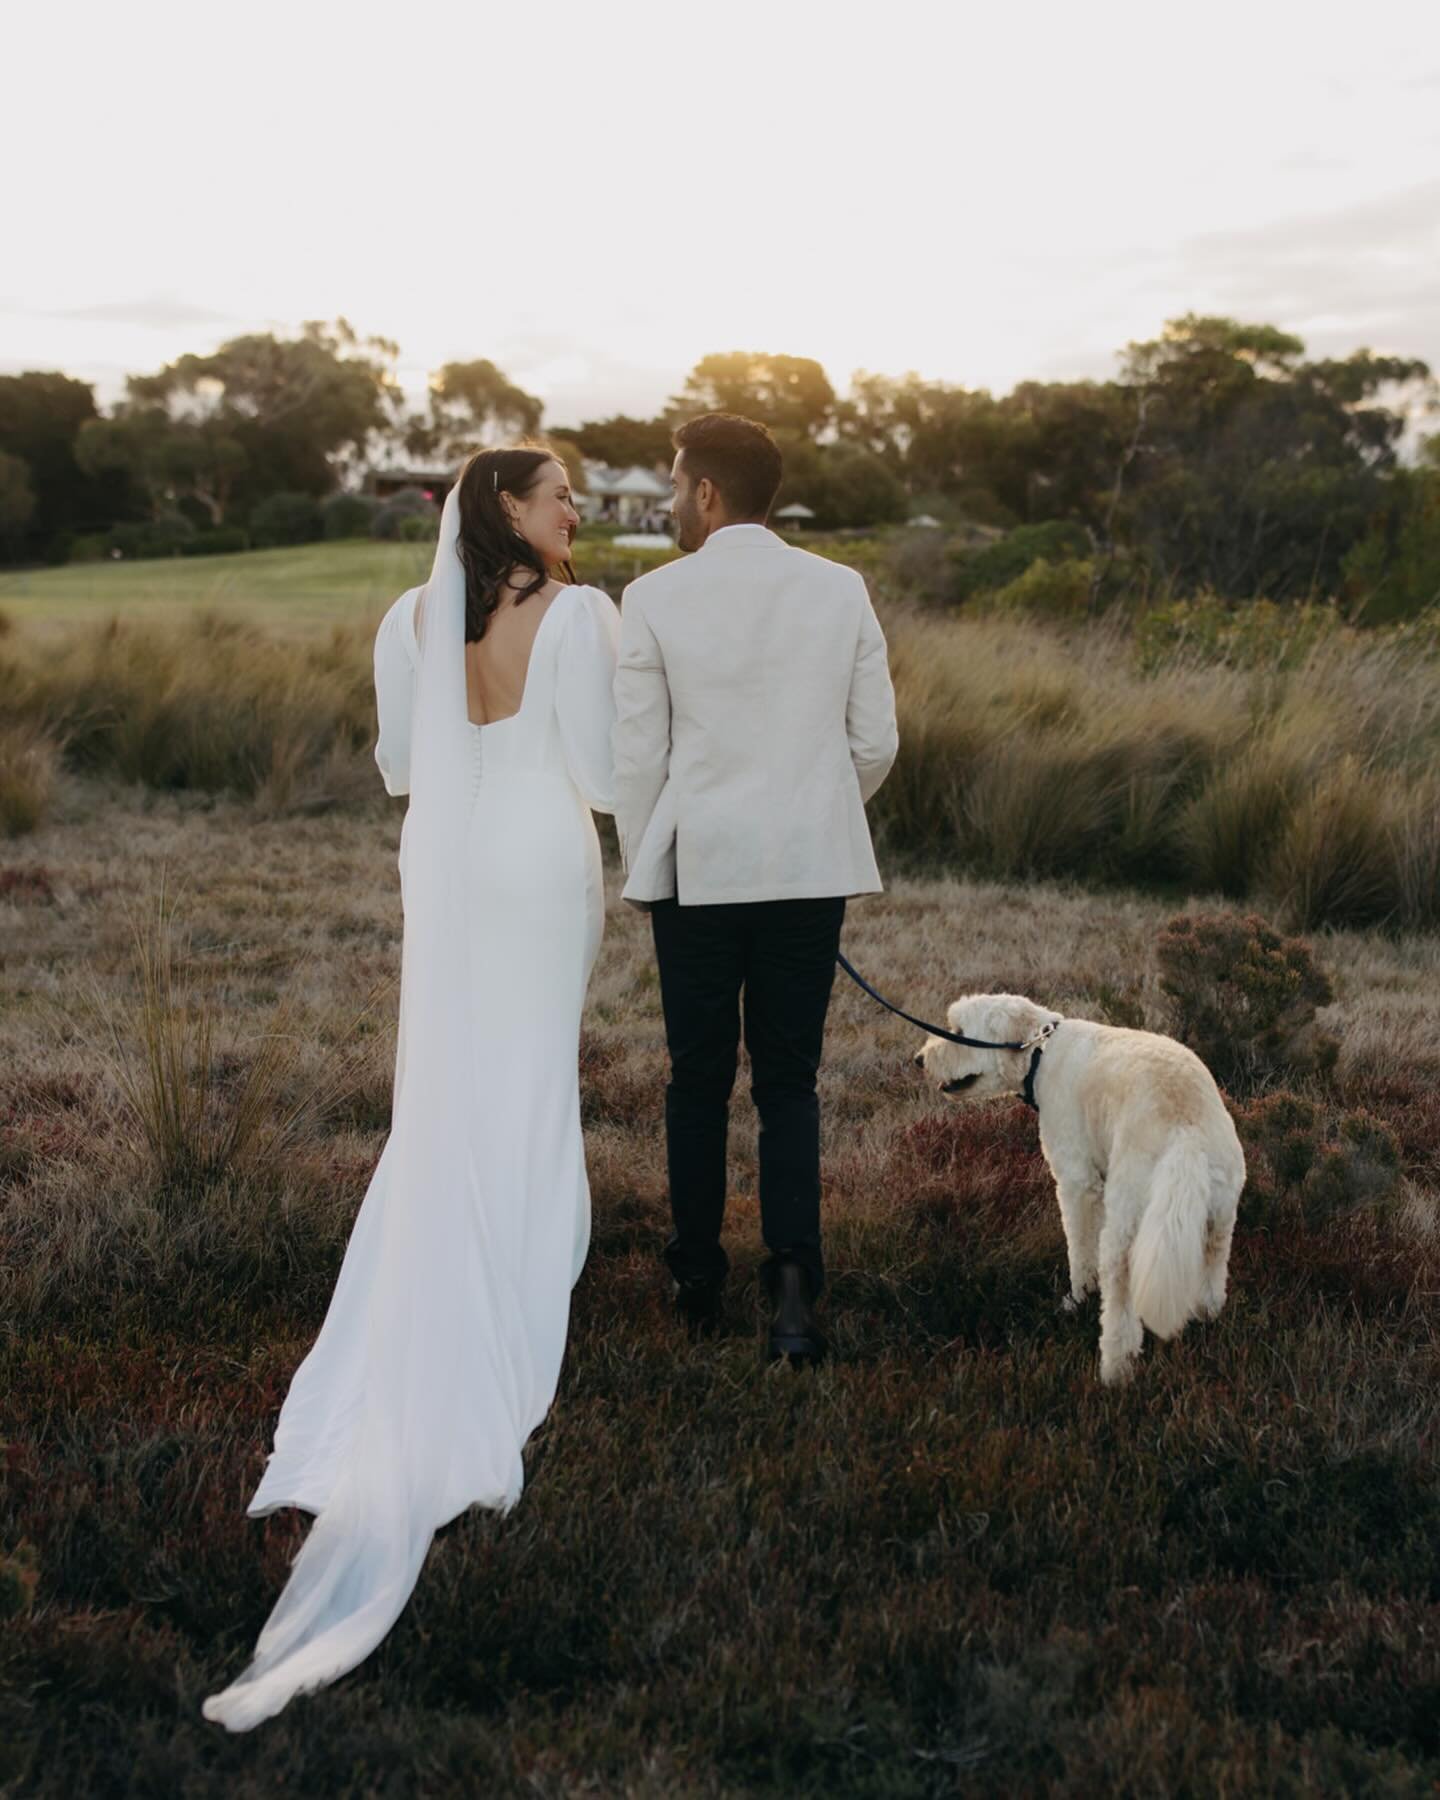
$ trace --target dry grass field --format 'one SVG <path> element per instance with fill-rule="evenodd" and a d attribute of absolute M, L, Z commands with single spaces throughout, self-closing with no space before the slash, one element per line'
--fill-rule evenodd
<path fill-rule="evenodd" d="M 694 1347 L 672 1325 L 663 1270 L 662 1035 L 645 919 L 614 899 L 586 1016 L 581 1077 L 596 1226 L 556 1406 L 528 1449 L 528 1491 L 508 1520 L 470 1513 L 438 1538 L 411 1604 L 381 1649 L 352 1676 L 240 1740 L 203 1723 L 198 1702 L 241 1667 L 306 1528 L 299 1515 L 244 1519 L 287 1380 L 316 1330 L 387 1124 L 399 950 L 398 807 L 381 804 L 365 752 L 329 743 L 319 774 L 245 798 L 57 769 L 37 827 L 0 845 L 0 1559 L 0 1789 L 22 1795 L 616 1794 L 621 1796 L 1434 1793 L 1440 1780 L 1440 1009 L 1440 942 L 1432 935 L 1320 929 L 1309 941 L 1337 988 L 1324 1019 L 1343 1045 L 1334 1078 L 1299 1087 L 1387 1123 L 1402 1164 L 1391 1200 L 1313 1215 L 1257 1193 L 1243 1201 L 1226 1312 L 1147 1354 L 1129 1390 L 1099 1388 L 1094 1310 L 1062 1316 L 1063 1240 L 1031 1117 L 1017 1102 L 960 1114 L 922 1090 L 907 1058 L 917 1036 L 848 987 L 836 989 L 823 1082 L 830 1364 L 810 1375 L 761 1364 L 757 1339 L 753 1113 L 742 1092 L 733 1129 L 729 1335 Z M 1160 1016 L 1155 938 L 1186 894 L 951 876 L 905 878 L 850 912 L 848 952 L 886 991 L 931 1014 L 965 988 L 1014 988 L 1074 1014 Z"/>
<path fill-rule="evenodd" d="M 1162 1027 L 1177 1015 L 1165 972 L 1174 914 L 1256 909 L 1306 940 L 1333 987 L 1317 1024 L 1339 1041 L 1334 1068 L 1237 1062 L 1232 1099 L 1250 1160 L 1225 1313 L 1148 1352 L 1132 1388 L 1099 1388 L 1095 1311 L 1063 1315 L 1064 1240 L 1031 1117 L 1017 1102 L 961 1113 L 923 1089 L 907 1058 L 919 1036 L 841 982 L 823 1072 L 830 1363 L 806 1375 L 759 1360 L 754 1119 L 741 1077 L 732 1142 L 729 1333 L 694 1347 L 672 1325 L 664 1270 L 663 1041 L 646 919 L 615 899 L 586 1014 L 580 1077 L 596 1222 L 557 1404 L 528 1449 L 528 1491 L 509 1519 L 471 1513 L 442 1533 L 397 1629 L 358 1672 L 239 1741 L 202 1722 L 198 1703 L 242 1666 L 306 1528 L 299 1515 L 244 1519 L 290 1375 L 315 1334 L 389 1120 L 400 936 L 397 805 L 375 775 L 368 630 L 381 605 L 429 563 L 425 546 L 358 545 L 6 577 L 0 616 L 0 1792 L 23 1794 L 829 1796 L 1435 1793 L 1440 1772 L 1440 666 L 1417 639 L 1336 630 L 1243 656 L 1137 641 L 1111 620 L 1078 632 L 1001 616 L 940 617 L 877 585 L 901 707 L 903 755 L 872 808 L 891 888 L 850 910 L 846 949 L 881 988 L 931 1017 L 966 988 L 1016 989 L 1070 1013 Z M 1196 965 L 1218 995 L 1231 973 L 1213 947 Z"/>

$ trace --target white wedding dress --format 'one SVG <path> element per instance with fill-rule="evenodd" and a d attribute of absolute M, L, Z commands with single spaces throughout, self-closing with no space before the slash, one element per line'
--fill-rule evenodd
<path fill-rule="evenodd" d="M 534 639 L 521 706 L 514 716 L 480 727 L 466 717 L 463 641 L 464 587 L 456 551 L 458 496 L 446 504 L 417 647 L 414 589 L 392 606 L 375 640 L 379 763 L 390 793 L 411 793 L 399 854 L 405 926 L 392 1129 L 357 1217 L 322 1330 L 293 1377 L 250 1517 L 293 1505 L 317 1515 L 244 1674 L 202 1705 L 205 1717 L 242 1732 L 357 1665 L 388 1633 L 413 1589 L 435 1530 L 472 1505 L 508 1510 L 522 1492 L 522 1447 L 554 1399 L 567 1335 L 570 1292 L 588 1253 L 590 1209 L 579 1116 L 577 1061 L 581 1008 L 604 922 L 601 856 L 591 809 L 613 810 L 610 735 L 619 613 L 600 589 L 568 586 L 549 603 Z"/>

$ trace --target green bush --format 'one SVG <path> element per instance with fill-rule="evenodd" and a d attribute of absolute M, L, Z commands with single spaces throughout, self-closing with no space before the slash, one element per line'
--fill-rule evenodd
<path fill-rule="evenodd" d="M 327 541 L 369 537 L 372 522 L 380 504 L 374 497 L 355 493 L 339 492 L 327 497 L 321 504 L 323 535 Z"/>
<path fill-rule="evenodd" d="M 1406 621 L 1440 605 L 1440 470 L 1400 470 L 1393 475 L 1385 509 L 1366 536 L 1349 551 L 1343 566 L 1346 592 L 1355 619 L 1368 625 Z"/>
<path fill-rule="evenodd" d="M 194 538 L 181 546 L 181 554 L 185 556 L 202 556 L 228 554 L 246 551 L 251 546 L 248 534 L 241 527 L 222 527 L 198 533 Z"/>
<path fill-rule="evenodd" d="M 177 555 L 195 535 L 195 526 L 181 513 L 167 513 L 142 523 L 122 523 L 112 527 L 106 538 L 106 548 L 112 554 L 117 551 L 123 559 L 140 559 Z"/>
<path fill-rule="evenodd" d="M 434 540 L 438 534 L 438 516 L 430 516 L 418 514 L 409 514 L 401 518 L 398 525 L 398 537 L 400 542 L 424 542 Z"/>
<path fill-rule="evenodd" d="M 1054 564 L 1089 557 L 1093 551 L 1086 529 L 1073 521 L 1058 520 L 1017 527 L 998 541 L 979 550 L 959 552 L 956 556 L 956 596 L 962 599 L 1002 589 L 1019 579 L 1033 564 L 1043 559 Z"/>
<path fill-rule="evenodd" d="M 1148 672 L 1182 657 L 1209 664 L 1222 664 L 1238 668 L 1283 671 L 1299 668 L 1316 647 L 1339 631 L 1343 622 L 1334 606 L 1311 604 L 1281 606 L 1262 598 L 1234 604 L 1208 593 L 1149 608 L 1137 620 L 1134 633 L 1135 661 L 1141 671 Z"/>
<path fill-rule="evenodd" d="M 256 548 L 291 546 L 317 541 L 321 536 L 323 527 L 320 505 L 312 496 L 300 493 L 282 492 L 271 495 L 257 505 L 250 519 L 250 537 Z"/>
<path fill-rule="evenodd" d="M 370 536 L 384 540 L 402 540 L 402 522 L 409 517 L 438 520 L 439 510 L 423 490 L 413 487 L 400 490 L 379 507 L 370 522 Z"/>
<path fill-rule="evenodd" d="M 1029 612 L 1058 619 L 1083 619 L 1088 612 L 1094 564 L 1086 559 L 1067 559 L 1054 564 L 1042 556 L 1032 563 L 1023 573 L 988 597 L 995 606 Z"/>
<path fill-rule="evenodd" d="M 150 529 L 146 524 L 124 523 L 111 528 L 106 537 L 107 553 L 129 559 L 138 559 L 158 554 L 152 544 Z"/>
<path fill-rule="evenodd" d="M 110 536 L 108 532 L 76 534 L 70 538 L 68 559 L 71 563 L 88 564 L 103 561 L 110 555 Z"/>

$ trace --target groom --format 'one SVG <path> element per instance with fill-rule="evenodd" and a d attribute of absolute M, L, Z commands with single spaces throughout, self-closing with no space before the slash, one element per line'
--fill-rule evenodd
<path fill-rule="evenodd" d="M 897 733 L 885 642 L 861 576 L 850 568 L 789 546 L 765 524 L 782 475 L 781 452 L 766 427 L 734 414 L 710 413 L 682 424 L 673 434 L 672 505 L 681 550 L 693 552 L 630 583 L 623 593 L 615 724 L 616 822 L 627 875 L 624 898 L 651 910 L 671 1071 L 666 1094 L 667 1159 L 674 1232 L 665 1249 L 679 1315 L 696 1334 L 717 1327 L 728 1260 L 720 1241 L 725 1199 L 728 1109 L 742 1024 L 759 1118 L 759 1196 L 767 1258 L 761 1276 L 771 1301 L 768 1354 L 814 1362 L 826 1348 L 811 1308 L 822 1287 L 817 1071 L 847 896 L 881 890 L 863 807 L 895 761 Z"/>

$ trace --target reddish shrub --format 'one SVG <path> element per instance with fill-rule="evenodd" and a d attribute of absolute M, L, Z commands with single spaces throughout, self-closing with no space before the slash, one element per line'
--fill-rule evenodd
<path fill-rule="evenodd" d="M 1170 1003 L 1169 1031 L 1195 1051 L 1225 1086 L 1243 1090 L 1268 1077 L 1329 1072 L 1338 1057 L 1338 1040 L 1318 1028 L 1315 1010 L 1334 999 L 1330 983 L 1302 939 L 1282 937 L 1258 915 L 1213 914 L 1175 917 L 1164 927 L 1157 944 L 1161 989 Z"/>
<path fill-rule="evenodd" d="M 1440 1185 L 1440 1088 L 1429 1078 L 1413 1080 L 1390 1077 L 1361 1079 L 1347 1084 L 1347 1094 L 1362 1108 L 1384 1122 L 1395 1136 L 1403 1167 L 1430 1186 Z"/>
<path fill-rule="evenodd" d="M 1281 1089 L 1237 1109 L 1234 1117 L 1248 1157 L 1244 1216 L 1248 1223 L 1272 1222 L 1293 1205 L 1309 1229 L 1359 1209 L 1386 1207 L 1397 1195 L 1403 1159 L 1395 1134 L 1383 1120 L 1361 1109 L 1343 1112 Z"/>

